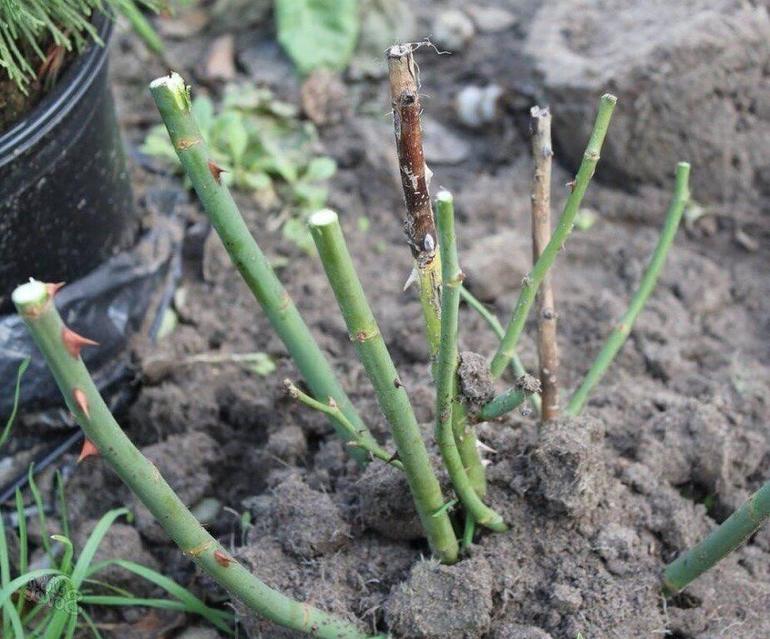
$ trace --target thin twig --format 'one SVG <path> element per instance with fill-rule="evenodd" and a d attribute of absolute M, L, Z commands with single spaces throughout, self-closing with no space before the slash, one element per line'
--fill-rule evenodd
<path fill-rule="evenodd" d="M 535 105 L 531 110 L 530 128 L 532 136 L 532 149 L 534 165 L 531 200 L 533 263 L 537 261 L 550 240 L 551 234 L 550 190 L 551 186 L 552 147 L 551 140 L 551 114 L 548 107 L 542 108 Z M 555 418 L 559 415 L 558 375 L 557 318 L 550 273 L 546 273 L 537 295 L 535 304 L 538 330 L 537 348 L 539 357 L 543 423 Z"/>
<path fill-rule="evenodd" d="M 353 425 L 339 408 L 334 398 L 329 398 L 328 403 L 324 404 L 305 393 L 288 379 L 285 379 L 284 384 L 290 396 L 306 406 L 324 414 L 333 420 L 351 436 L 347 446 L 356 446 L 365 450 L 372 456 L 396 467 L 403 470 L 403 466 L 396 455 L 362 437 Z"/>
<path fill-rule="evenodd" d="M 614 95 L 606 94 L 601 99 L 593 130 L 569 196 L 558 224 L 550 240 L 528 276 L 523 280 L 520 294 L 499 347 L 490 365 L 493 376 L 499 377 L 516 351 L 517 344 L 523 330 L 536 293 L 544 278 L 570 233 L 581 203 L 599 159 L 602 146 L 617 99 Z"/>
<path fill-rule="evenodd" d="M 629 335 L 638 316 L 655 287 L 659 275 L 678 228 L 683 213 L 689 197 L 689 179 L 690 165 L 684 161 L 677 164 L 675 191 L 655 250 L 638 288 L 632 299 L 626 312 L 610 334 L 580 386 L 571 397 L 566 409 L 569 415 L 579 415 L 583 408 L 590 392 L 603 376 Z"/>

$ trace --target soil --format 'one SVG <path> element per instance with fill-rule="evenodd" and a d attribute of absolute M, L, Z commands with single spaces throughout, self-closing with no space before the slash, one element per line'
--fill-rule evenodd
<path fill-rule="evenodd" d="M 180 191 L 188 234 L 177 330 L 157 344 L 136 343 L 137 371 L 150 356 L 176 362 L 191 354 L 264 351 L 274 358 L 278 369 L 264 378 L 234 365 L 168 366 L 162 375 L 138 376 L 135 401 L 120 418 L 123 425 L 191 506 L 213 496 L 225 507 L 209 527 L 270 586 L 403 639 L 593 639 L 666 636 L 681 639 L 770 637 L 770 530 L 766 529 L 680 595 L 666 602 L 659 593 L 662 566 L 709 531 L 767 478 L 770 359 L 767 217 L 754 209 L 744 230 L 755 242 L 736 242 L 736 221 L 716 207 L 681 229 L 658 286 L 625 346 L 579 419 L 561 419 L 540 429 L 532 417 L 515 413 L 477 428 L 488 462 L 489 502 L 511 525 L 507 534 L 478 533 L 468 556 L 454 566 L 440 566 L 429 558 L 402 476 L 392 467 L 374 462 L 364 471 L 353 463 L 323 417 L 291 402 L 280 381 L 298 374 L 216 238 L 202 241 L 203 215 L 176 178 L 159 172 L 156 165 L 135 153 L 134 182 L 140 200 L 161 189 Z M 449 165 L 432 160 L 434 190 L 439 184 L 456 192 L 460 254 L 469 283 L 503 319 L 509 314 L 530 260 L 526 111 L 540 90 L 531 61 L 521 52 L 538 1 L 489 3 L 516 14 L 516 23 L 504 31 L 480 33 L 451 58 L 420 50 L 424 119 L 445 129 L 463 146 Z M 346 105 L 355 117 L 331 118 L 320 128 L 325 149 L 339 164 L 328 202 L 339 213 L 370 302 L 430 442 L 434 398 L 415 290 L 401 291 L 412 265 L 399 220 L 403 207 L 392 136 L 387 83 L 381 79 L 345 79 Z M 584 203 L 599 215 L 588 231 L 574 231 L 554 271 L 564 389 L 575 388 L 640 279 L 665 211 L 669 192 L 654 185 L 636 185 L 630 193 L 602 165 Z M 385 425 L 318 262 L 268 228 L 268 215 L 247 196 L 237 196 L 244 215 L 270 257 L 281 261 L 279 274 L 374 434 L 392 448 Z M 113 60 L 114 86 L 127 140 L 134 148 L 157 119 L 145 85 L 165 69 L 146 55 L 134 35 L 118 33 Z M 79 529 L 111 507 L 133 501 L 101 460 L 91 458 L 78 467 L 67 488 Z M 225 595 L 191 565 L 139 508 L 135 525 L 144 546 L 164 572 L 213 602 Z M 509 92 L 507 112 L 480 130 L 463 129 L 454 116 L 453 101 L 460 87 L 502 80 Z M 241 25 L 236 37 L 238 76 L 249 79 L 249 69 L 276 72 L 269 28 Z M 491 356 L 497 340 L 473 310 L 462 307 L 460 349 Z M 204 60 L 212 33 L 203 30 L 190 39 L 170 42 L 172 60 Z M 252 616 L 235 605 L 249 637 L 298 637 Z M 563 204 L 574 165 L 563 165 L 557 149 L 553 194 L 555 211 Z M 419 2 L 415 10 L 418 29 L 428 34 L 433 14 L 458 3 Z M 277 74 L 276 90 L 287 99 L 300 100 L 300 83 L 293 76 Z M 519 351 L 528 370 L 537 370 L 531 323 Z M 201 91 L 222 89 L 184 63 L 180 67 Z M 125 636 L 134 620 L 113 611 L 114 637 Z M 555 114 L 571 105 L 551 103 Z"/>

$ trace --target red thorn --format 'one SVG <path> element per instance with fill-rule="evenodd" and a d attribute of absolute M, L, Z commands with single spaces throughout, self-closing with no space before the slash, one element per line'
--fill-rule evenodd
<path fill-rule="evenodd" d="M 213 555 L 218 564 L 223 567 L 227 568 L 233 560 L 225 553 L 219 550 L 215 550 Z"/>
<path fill-rule="evenodd" d="M 65 286 L 65 282 L 60 282 L 56 283 L 47 283 L 45 284 L 49 298 L 53 298 L 60 289 Z"/>
<path fill-rule="evenodd" d="M 97 342 L 80 335 L 65 326 L 62 330 L 61 337 L 65 348 L 70 354 L 75 359 L 79 358 L 81 349 L 84 346 L 98 346 Z"/>
<path fill-rule="evenodd" d="M 208 161 L 208 167 L 212 176 L 213 176 L 217 183 L 221 184 L 221 172 L 227 172 L 212 161 Z"/>
<path fill-rule="evenodd" d="M 78 388 L 73 388 L 73 396 L 76 403 L 81 412 L 88 418 L 90 418 L 90 415 L 88 401 L 86 395 L 82 390 Z"/>
<path fill-rule="evenodd" d="M 77 463 L 81 462 L 85 459 L 92 456 L 98 456 L 99 452 L 97 448 L 94 443 L 90 440 L 86 438 L 84 441 L 80 454 L 78 458 Z"/>

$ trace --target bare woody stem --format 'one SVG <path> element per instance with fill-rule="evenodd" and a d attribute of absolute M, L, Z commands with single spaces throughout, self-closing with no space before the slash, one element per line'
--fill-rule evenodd
<path fill-rule="evenodd" d="M 367 634 L 348 621 L 291 599 L 269 587 L 239 564 L 200 524 L 162 477 L 158 469 L 135 447 L 115 420 L 96 388 L 78 352 L 74 353 L 66 347 L 63 337 L 66 328 L 55 306 L 49 286 L 37 281 L 32 281 L 15 290 L 12 297 L 17 309 L 52 372 L 67 405 L 83 429 L 87 438 L 95 445 L 104 459 L 155 517 L 171 538 L 200 568 L 255 612 L 280 625 L 326 639 L 365 639 Z"/>
<path fill-rule="evenodd" d="M 551 238 L 536 262 L 530 274 L 524 279 L 519 297 L 499 347 L 490 365 L 493 376 L 499 377 L 514 354 L 538 289 L 571 231 L 581 203 L 599 159 L 602 146 L 617 99 L 614 95 L 606 94 L 601 98 L 595 124 L 570 194 L 559 222 L 553 233 Z"/>
<path fill-rule="evenodd" d="M 284 383 L 290 396 L 306 406 L 325 414 L 336 422 L 351 435 L 351 441 L 346 445 L 360 447 L 368 452 L 372 458 L 376 458 L 403 470 L 403 466 L 396 456 L 380 446 L 372 445 L 360 439 L 360 435 L 339 408 L 335 400 L 330 397 L 327 403 L 323 403 L 306 394 L 289 380 L 285 379 Z"/>
<path fill-rule="evenodd" d="M 756 492 L 737 510 L 702 541 L 680 556 L 666 567 L 663 577 L 663 590 L 665 595 L 672 595 L 680 591 L 699 576 L 708 570 L 742 544 L 765 523 L 770 515 L 770 482 L 767 482 Z"/>
<path fill-rule="evenodd" d="M 535 106 L 530 111 L 530 128 L 532 135 L 532 150 L 534 162 L 531 200 L 533 263 L 537 261 L 550 240 L 551 234 L 551 216 L 550 197 L 552 160 L 553 154 L 551 140 L 551 114 L 548 107 L 542 108 Z M 543 422 L 556 418 L 559 413 L 558 378 L 557 317 L 550 273 L 546 273 L 536 297 L 535 305 L 538 335 L 537 346 L 540 369 L 542 408 L 541 418 Z"/>
<path fill-rule="evenodd" d="M 452 427 L 452 413 L 460 405 L 456 400 L 457 387 L 458 343 L 459 290 L 463 279 L 463 274 L 459 267 L 454 226 L 454 213 L 452 197 L 448 191 L 441 191 L 437 197 L 437 206 L 442 266 L 442 281 L 441 338 L 436 378 L 437 394 L 436 417 L 436 438 L 444 462 L 456 493 L 465 508 L 477 523 L 498 532 L 506 531 L 507 527 L 501 516 L 484 504 L 470 480 L 465 461 L 461 456 L 459 445 Z M 476 462 L 484 471 L 476 450 Z M 465 434 L 465 440 L 471 439 Z M 475 450 L 475 436 L 473 442 Z"/>
<path fill-rule="evenodd" d="M 368 444 L 376 445 L 376 441 L 371 435 L 339 383 L 330 365 L 298 311 L 293 301 L 275 274 L 267 259 L 252 236 L 229 191 L 220 179 L 218 169 L 210 160 L 209 153 L 191 110 L 189 90 L 180 76 L 175 73 L 170 76 L 159 78 L 151 84 L 150 89 L 178 156 L 214 228 L 220 237 L 231 259 L 267 316 L 272 326 L 285 345 L 295 364 L 314 395 L 321 397 L 334 397 L 342 411 Z M 368 459 L 365 450 L 355 447 L 350 453 L 363 464 Z M 332 422 L 338 435 L 349 441 L 349 434 L 336 423 Z"/>
<path fill-rule="evenodd" d="M 491 311 L 479 300 L 462 285 L 460 292 L 461 297 L 488 325 L 499 339 L 503 338 L 505 331 L 497 316 Z M 510 367 L 516 379 L 528 374 L 518 354 L 514 353 L 510 363 Z M 529 396 L 529 402 L 538 417 L 541 413 L 541 399 L 539 393 L 535 392 Z"/>
<path fill-rule="evenodd" d="M 435 377 L 441 330 L 440 317 L 441 266 L 437 251 L 437 235 L 429 190 L 430 172 L 425 163 L 420 119 L 421 109 L 418 72 L 410 43 L 391 47 L 387 54 L 395 136 L 401 179 L 405 197 L 406 213 L 403 226 L 416 266 L 419 292 L 432 368 Z M 485 474 L 476 446 L 475 432 L 468 427 L 464 408 L 458 401 L 453 415 L 453 426 L 463 460 L 468 468 L 472 483 L 481 496 L 486 492 Z"/>
<path fill-rule="evenodd" d="M 632 330 L 636 320 L 654 289 L 681 220 L 684 210 L 689 199 L 689 179 L 690 165 L 684 161 L 677 165 L 674 194 L 657 245 L 637 290 L 632 299 L 626 312 L 610 334 L 580 386 L 571 397 L 566 409 L 569 415 L 579 415 L 583 408 L 591 391 L 602 378 Z"/>
<path fill-rule="evenodd" d="M 440 299 L 441 269 L 437 252 L 437 237 L 429 190 L 430 173 L 425 163 L 420 119 L 421 107 L 418 89 L 418 73 L 410 44 L 392 46 L 387 53 L 395 136 L 401 179 L 405 198 L 406 212 L 403 228 L 416 265 L 422 307 L 431 362 L 435 366 L 440 341 Z"/>
<path fill-rule="evenodd" d="M 323 265 L 361 362 L 374 388 L 379 405 L 392 429 L 393 438 L 411 490 L 418 514 L 433 552 L 445 563 L 457 561 L 458 543 L 447 512 L 439 484 L 432 467 L 412 406 L 388 351 L 355 270 L 336 213 L 329 210 L 320 210 L 310 217 L 309 226 Z"/>

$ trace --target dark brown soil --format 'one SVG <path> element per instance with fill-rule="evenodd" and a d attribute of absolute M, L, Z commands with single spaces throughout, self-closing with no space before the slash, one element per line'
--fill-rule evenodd
<path fill-rule="evenodd" d="M 139 380 L 137 398 L 121 422 L 191 506 L 211 496 L 236 513 L 250 512 L 252 527 L 239 530 L 239 515 L 224 510 L 210 526 L 270 586 L 400 638 L 593 639 L 667 636 L 683 639 L 770 637 L 770 532 L 765 530 L 680 596 L 667 602 L 658 593 L 663 565 L 706 533 L 767 478 L 770 359 L 767 218 L 755 213 L 750 224 L 757 245 L 735 242 L 735 221 L 712 213 L 681 230 L 658 287 L 628 341 L 580 419 L 563 419 L 539 430 L 532 418 L 516 414 L 478 427 L 479 439 L 488 446 L 489 500 L 512 527 L 507 534 L 479 534 L 469 557 L 452 567 L 430 561 L 404 483 L 397 470 L 374 462 L 365 472 L 354 465 L 324 419 L 287 399 L 280 381 L 298 374 L 216 238 L 197 241 L 202 216 L 194 202 L 180 208 L 190 226 L 180 326 L 158 345 L 136 344 L 138 367 L 151 355 L 173 361 L 201 352 L 268 352 L 278 369 L 265 378 L 233 366 L 172 366 L 161 376 Z M 461 256 L 468 283 L 504 318 L 510 311 L 529 263 L 528 147 L 518 121 L 539 89 L 530 65 L 520 52 L 536 2 L 500 3 L 516 10 L 518 24 L 502 33 L 481 34 L 452 58 L 419 52 L 426 120 L 445 126 L 468 149 L 464 161 L 450 165 L 432 161 L 433 182 L 456 192 Z M 434 399 L 415 291 L 401 291 L 412 265 L 399 220 L 403 204 L 396 170 L 386 81 L 347 81 L 348 103 L 356 117 L 321 128 L 326 149 L 339 163 L 329 202 L 340 214 L 360 276 L 405 385 L 430 438 Z M 585 203 L 599 214 L 591 230 L 574 232 L 554 271 L 564 388 L 575 388 L 639 280 L 665 210 L 668 192 L 643 185 L 631 193 L 604 181 L 601 169 Z M 387 430 L 316 257 L 307 255 L 268 229 L 267 214 L 241 196 L 242 211 L 267 255 L 286 262 L 278 271 L 372 431 L 389 446 Z M 139 143 L 147 125 L 157 121 L 145 85 L 164 68 L 144 56 L 133 36 L 119 35 L 112 70 L 128 140 Z M 461 86 L 516 78 L 510 112 L 480 131 L 463 130 L 453 117 L 452 100 Z M 131 500 L 98 459 L 80 465 L 69 490 L 82 526 L 110 506 Z M 214 600 L 223 594 L 193 569 L 139 510 L 136 528 L 163 571 Z M 267 32 L 246 28 L 237 34 L 240 70 L 273 68 Z M 461 309 L 461 348 L 489 356 L 497 342 L 478 315 Z M 160 188 L 181 188 L 179 180 L 135 168 L 138 195 Z M 173 58 L 196 61 L 206 54 L 207 34 L 171 45 Z M 249 637 L 294 637 L 236 608 Z M 553 183 L 556 210 L 564 200 L 572 167 L 558 166 Z M 420 32 L 429 32 L 432 10 L 444 11 L 443 3 L 420 2 L 416 10 Z M 531 325 L 520 347 L 529 371 L 536 368 Z M 276 89 L 298 100 L 298 80 L 285 75 Z M 556 113 L 570 104 L 551 104 Z M 356 222 L 368 218 L 368 232 Z"/>

